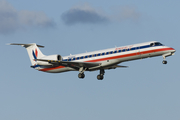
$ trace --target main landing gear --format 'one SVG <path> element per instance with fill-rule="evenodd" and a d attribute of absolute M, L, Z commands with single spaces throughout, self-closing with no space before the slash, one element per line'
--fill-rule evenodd
<path fill-rule="evenodd" d="M 103 70 L 105 69 L 100 69 L 100 73 L 101 74 L 97 75 L 97 79 L 99 80 L 103 80 L 105 71 Z"/>
<path fill-rule="evenodd" d="M 78 77 L 82 79 L 85 77 L 84 71 L 88 68 L 81 67 L 79 70 L 79 72 Z M 100 69 L 100 73 L 101 74 L 97 75 L 97 79 L 99 80 L 103 80 L 105 71 L 103 70 L 105 69 Z"/>
<path fill-rule="evenodd" d="M 78 77 L 83 79 L 85 76 L 84 71 L 88 68 L 81 67 L 79 70 L 79 72 Z"/>
<path fill-rule="evenodd" d="M 80 73 L 79 72 L 78 77 L 83 79 L 85 76 L 85 74 L 84 73 Z"/>
<path fill-rule="evenodd" d="M 100 74 L 98 75 L 97 76 L 98 81 L 99 80 L 103 80 L 104 76 Z"/>

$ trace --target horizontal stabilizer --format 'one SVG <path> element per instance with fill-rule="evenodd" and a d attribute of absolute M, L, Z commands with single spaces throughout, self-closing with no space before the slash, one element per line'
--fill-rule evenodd
<path fill-rule="evenodd" d="M 7 45 L 20 45 L 24 47 L 28 47 L 34 45 L 36 43 L 27 44 L 23 44 L 15 43 L 11 43 Z M 37 47 L 41 47 L 43 48 L 45 47 L 41 45 L 37 45 Z"/>

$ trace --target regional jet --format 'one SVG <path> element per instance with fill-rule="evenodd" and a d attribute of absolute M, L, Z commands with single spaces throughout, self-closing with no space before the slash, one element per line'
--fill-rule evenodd
<path fill-rule="evenodd" d="M 47 56 L 42 53 L 39 48 L 40 47 L 45 47 L 43 46 L 35 44 L 37 43 L 25 44 L 12 43 L 9 45 L 21 45 L 21 46 L 26 48 L 32 65 L 31 67 L 37 70 L 50 73 L 58 73 L 70 71 L 79 71 L 78 77 L 82 79 L 83 78 L 85 77 L 84 71 L 94 71 L 99 70 L 100 72 L 98 76 L 97 74 L 97 80 L 102 80 L 104 77 L 105 70 L 110 69 L 112 69 L 124 67 L 129 67 L 127 66 L 117 65 L 123 62 L 140 59 L 148 58 L 152 57 L 161 56 L 163 57 L 163 64 L 167 64 L 166 57 L 174 55 L 175 51 L 176 50 L 172 48 L 164 45 L 159 42 L 155 41 L 150 41 L 152 42 L 147 42 L 143 43 L 124 46 L 107 49 L 91 52 L 89 52 L 67 56 L 62 57 L 61 55 L 51 55 Z"/>

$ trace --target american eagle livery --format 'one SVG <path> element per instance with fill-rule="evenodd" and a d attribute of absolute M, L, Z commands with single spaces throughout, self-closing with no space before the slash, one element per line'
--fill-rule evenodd
<path fill-rule="evenodd" d="M 163 64 L 167 64 L 166 57 L 173 55 L 174 55 L 175 51 L 176 50 L 170 47 L 166 46 L 165 46 L 159 42 L 155 41 L 150 41 L 152 42 L 147 42 L 143 43 L 130 45 L 108 49 L 91 52 L 89 52 L 67 56 L 62 57 L 61 55 L 51 55 L 47 56 L 42 53 L 39 48 L 40 47 L 45 47 L 43 46 L 35 44 L 37 43 L 26 44 L 22 44 L 12 43 L 9 45 L 20 45 L 26 48 L 32 65 L 31 67 L 40 71 L 52 73 L 58 73 L 70 71 L 79 71 L 78 77 L 80 78 L 84 78 L 85 76 L 84 72 L 87 71 L 92 71 L 99 70 L 101 74 L 97 75 L 97 80 L 101 80 L 104 78 L 104 74 L 106 69 L 114 69 L 120 67 L 128 67 L 126 66 L 117 65 L 123 62 L 134 60 L 141 59 L 158 56 L 162 56 L 163 58 Z"/>

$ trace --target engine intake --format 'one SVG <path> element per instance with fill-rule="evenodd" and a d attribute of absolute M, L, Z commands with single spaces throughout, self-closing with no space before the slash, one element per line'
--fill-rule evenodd
<path fill-rule="evenodd" d="M 62 61 L 62 59 L 61 55 L 57 55 L 57 60 Z"/>

